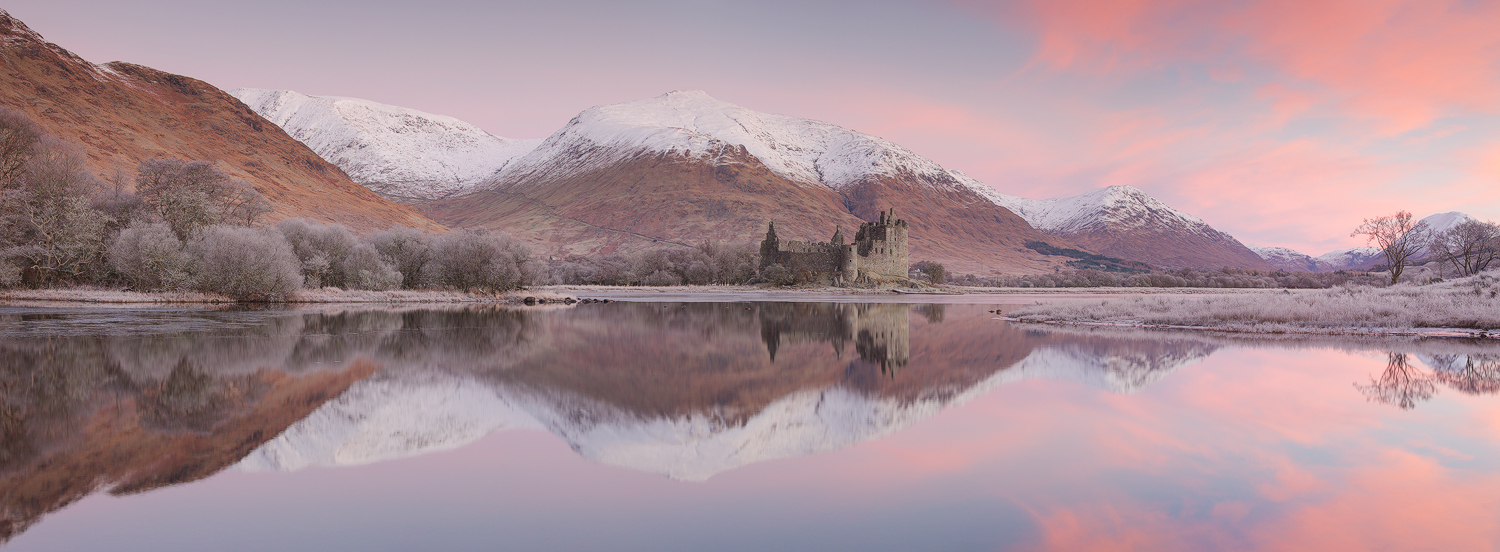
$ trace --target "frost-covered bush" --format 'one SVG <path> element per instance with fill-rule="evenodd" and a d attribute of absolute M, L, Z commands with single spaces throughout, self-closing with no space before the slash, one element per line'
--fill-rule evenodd
<path fill-rule="evenodd" d="M 367 243 L 359 243 L 350 251 L 344 262 L 345 286 L 351 289 L 360 289 L 384 291 L 401 288 L 404 276 L 371 245 Z"/>
<path fill-rule="evenodd" d="M 649 286 L 672 286 L 681 285 L 683 282 L 681 278 L 664 270 L 658 270 L 648 275 L 641 280 L 642 285 Z"/>
<path fill-rule="evenodd" d="M 326 225 L 309 219 L 287 219 L 276 223 L 276 229 L 280 231 L 291 246 L 299 261 L 304 282 L 309 288 L 330 287 L 352 287 L 348 281 L 347 261 L 349 255 L 358 243 L 354 235 L 346 226 L 335 224 Z"/>
<path fill-rule="evenodd" d="M 202 291 L 222 294 L 238 300 L 269 301 L 284 300 L 303 286 L 299 260 L 282 234 L 274 229 L 225 226 L 209 226 L 187 245 L 187 253 L 197 260 L 196 287 Z"/>
<path fill-rule="evenodd" d="M 111 267 L 119 273 L 134 287 L 141 290 L 183 290 L 192 286 L 193 260 L 185 251 L 181 242 L 168 224 L 137 222 L 124 229 L 109 247 L 108 258 Z"/>
<path fill-rule="evenodd" d="M 373 246 L 386 262 L 390 263 L 402 276 L 400 287 L 413 290 L 424 286 L 422 279 L 424 269 L 432 257 L 432 235 L 414 228 L 402 227 L 374 233 L 366 238 L 365 242 Z"/>
<path fill-rule="evenodd" d="M 424 270 L 425 279 L 435 286 L 469 291 L 506 291 L 527 285 L 538 276 L 526 246 L 507 234 L 465 228 L 442 235 L 433 240 L 432 257 Z"/>
<path fill-rule="evenodd" d="M 795 276 L 791 270 L 780 264 L 772 264 L 761 270 L 761 277 L 771 283 L 778 285 L 792 285 L 795 281 Z"/>

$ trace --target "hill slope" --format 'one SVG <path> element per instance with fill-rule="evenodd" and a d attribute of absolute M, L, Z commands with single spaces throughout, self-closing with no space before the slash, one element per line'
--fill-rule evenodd
<path fill-rule="evenodd" d="M 440 228 L 409 207 L 389 202 L 353 182 L 340 170 L 224 92 L 204 82 L 129 63 L 93 64 L 52 43 L 0 10 L 0 103 L 26 113 L 54 135 L 83 146 L 91 170 L 111 181 L 133 173 L 139 162 L 155 156 L 214 161 L 218 169 L 252 184 L 275 205 L 274 218 L 307 217 L 344 223 L 357 229 L 379 229 L 395 224 Z"/>

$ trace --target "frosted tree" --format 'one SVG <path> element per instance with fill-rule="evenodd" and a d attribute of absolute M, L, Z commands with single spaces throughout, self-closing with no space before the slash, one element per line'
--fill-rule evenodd
<path fill-rule="evenodd" d="M 1419 252 L 1428 241 L 1429 230 L 1426 222 L 1414 221 L 1412 214 L 1406 211 L 1399 211 L 1395 214 L 1365 220 L 1349 235 L 1352 237 L 1365 236 L 1368 243 L 1372 243 L 1381 249 L 1390 273 L 1390 284 L 1396 284 L 1409 260 Z"/>
<path fill-rule="evenodd" d="M 1493 222 L 1486 223 L 1471 219 L 1432 235 L 1428 244 L 1428 250 L 1431 255 L 1451 268 L 1457 276 L 1469 276 L 1485 270 L 1500 256 L 1500 228 Z"/>

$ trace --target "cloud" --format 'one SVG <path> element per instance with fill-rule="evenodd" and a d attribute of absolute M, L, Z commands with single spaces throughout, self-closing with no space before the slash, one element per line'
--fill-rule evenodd
<path fill-rule="evenodd" d="M 1441 117 L 1470 113 L 1500 113 L 1500 3 L 1456 0 L 1253 0 L 1232 3 L 1177 0 L 1037 0 L 1018 2 L 958 1 L 959 5 L 993 16 L 1003 24 L 1035 35 L 1036 49 L 1028 69 L 1105 76 L 1183 68 L 1200 70 L 1214 81 L 1239 81 L 1249 68 L 1261 73 L 1262 82 L 1305 90 L 1336 111 L 1387 135 L 1425 127 Z"/>

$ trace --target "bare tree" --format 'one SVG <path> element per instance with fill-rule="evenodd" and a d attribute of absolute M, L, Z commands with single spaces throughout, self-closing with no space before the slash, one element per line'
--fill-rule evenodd
<path fill-rule="evenodd" d="M 26 163 L 32 156 L 46 133 L 41 127 L 25 114 L 11 108 L 0 106 L 0 188 L 10 188 L 11 184 L 20 174 Z"/>
<path fill-rule="evenodd" d="M 1500 228 L 1493 222 L 1482 222 L 1471 219 L 1458 224 L 1446 230 L 1432 234 L 1427 245 L 1428 252 L 1435 258 L 1451 267 L 1457 276 L 1469 276 L 1485 270 L 1500 256 Z"/>
<path fill-rule="evenodd" d="M 78 148 L 50 137 L 43 137 L 36 145 L 9 189 L 0 198 L 5 215 L 0 222 L 0 257 L 8 257 L 12 263 L 19 262 L 20 275 L 33 284 L 48 284 L 61 280 L 77 281 L 97 274 L 104 264 L 105 237 L 110 221 L 108 216 L 94 208 L 93 204 L 103 184 L 86 170 L 82 153 Z"/>
<path fill-rule="evenodd" d="M 270 203 L 248 184 L 235 180 L 206 161 L 187 161 L 176 159 L 155 158 L 140 163 L 136 178 L 136 193 L 173 231 L 181 240 L 189 240 L 205 227 L 216 224 L 227 223 L 250 225 L 260 216 L 270 211 Z"/>
<path fill-rule="evenodd" d="M 1399 210 L 1396 214 L 1364 220 L 1350 235 L 1352 237 L 1365 236 L 1368 243 L 1373 243 L 1380 247 L 1390 272 L 1390 284 L 1396 284 L 1407 263 L 1428 241 L 1428 227 L 1425 222 L 1414 221 L 1411 213 Z"/>

